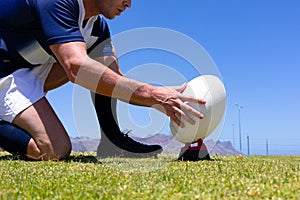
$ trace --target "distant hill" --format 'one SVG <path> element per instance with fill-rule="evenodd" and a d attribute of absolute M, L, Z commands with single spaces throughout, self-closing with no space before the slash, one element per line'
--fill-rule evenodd
<path fill-rule="evenodd" d="M 92 139 L 88 137 L 77 137 L 75 138 L 69 138 L 71 139 L 72 147 L 72 151 L 75 152 L 93 152 L 97 150 L 97 147 L 99 143 L 99 139 Z"/>
<path fill-rule="evenodd" d="M 185 145 L 173 139 L 173 136 L 169 135 L 159 134 L 154 135 L 148 138 L 142 138 L 131 136 L 134 139 L 142 143 L 149 144 L 158 144 L 162 146 L 164 150 L 163 149 L 163 153 L 174 153 L 176 154 L 180 152 L 180 149 Z M 230 141 L 217 141 L 217 142 L 210 140 L 206 140 L 205 143 L 211 155 L 238 155 L 240 154 L 232 145 Z M 91 152 L 96 151 L 98 143 L 99 143 L 99 139 L 91 139 L 87 137 L 83 137 L 79 138 L 71 138 L 72 146 L 72 151 L 77 152 Z"/>

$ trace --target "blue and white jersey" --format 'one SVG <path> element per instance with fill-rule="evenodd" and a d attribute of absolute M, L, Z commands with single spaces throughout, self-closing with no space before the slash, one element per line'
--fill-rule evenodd
<path fill-rule="evenodd" d="M 105 55 L 113 55 L 112 50 L 112 46 L 110 42 L 110 33 L 109 28 L 105 20 L 101 15 L 92 17 L 88 21 L 84 21 L 85 12 L 82 0 L 0 0 L 0 78 L 5 76 L 20 68 L 29 68 L 46 63 L 50 59 L 54 57 L 49 47 L 50 45 L 68 42 L 81 41 L 86 43 L 87 51 L 90 51 L 103 41 L 107 40 L 103 52 L 99 52 L 99 57 L 101 53 Z"/>

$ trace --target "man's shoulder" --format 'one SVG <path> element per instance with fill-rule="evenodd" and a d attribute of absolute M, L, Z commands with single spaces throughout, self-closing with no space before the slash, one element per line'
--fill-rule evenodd
<path fill-rule="evenodd" d="M 93 31 L 92 35 L 93 33 L 93 35 L 97 35 L 101 34 L 100 35 L 106 32 L 109 33 L 110 31 L 109 32 L 109 27 L 107 22 L 105 18 L 101 15 L 100 14 L 94 24 Z"/>
<path fill-rule="evenodd" d="M 44 0 L 31 0 L 31 5 L 36 8 L 38 9 L 42 7 L 43 9 L 46 8 L 50 8 L 50 10 L 55 7 L 61 7 L 61 6 L 65 8 L 68 7 L 73 8 L 75 7 L 73 6 L 78 7 L 80 1 L 76 0 Z"/>

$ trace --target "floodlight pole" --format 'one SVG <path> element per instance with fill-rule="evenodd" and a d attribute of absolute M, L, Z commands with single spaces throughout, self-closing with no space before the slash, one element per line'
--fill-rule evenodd
<path fill-rule="evenodd" d="M 250 140 L 249 142 L 250 139 L 248 134 L 247 136 L 247 145 L 248 155 L 250 155 Z"/>
<path fill-rule="evenodd" d="M 235 125 L 236 124 L 232 124 L 233 136 L 233 145 L 235 148 L 235 132 L 234 128 L 236 127 L 234 127 Z"/>
<path fill-rule="evenodd" d="M 240 111 L 243 107 L 237 103 L 234 105 L 236 105 L 238 109 L 238 113 L 239 127 L 239 138 L 240 148 L 240 152 L 242 152 L 242 143 L 241 139 L 242 141 L 241 136 L 241 122 Z"/>
<path fill-rule="evenodd" d="M 266 141 L 266 154 L 268 157 L 269 153 L 269 149 L 268 138 Z"/>

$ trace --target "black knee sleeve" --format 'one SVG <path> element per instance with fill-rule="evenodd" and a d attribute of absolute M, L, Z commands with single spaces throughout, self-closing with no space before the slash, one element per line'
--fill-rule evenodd
<path fill-rule="evenodd" d="M 27 151 L 27 147 L 29 142 L 32 137 L 26 132 L 20 128 L 8 122 L 2 121 L 0 121 L 0 147 L 14 155 L 19 155 L 25 157 L 26 157 Z"/>
<path fill-rule="evenodd" d="M 101 129 L 101 134 L 104 134 L 108 139 L 112 141 L 117 138 L 124 135 L 120 132 L 119 126 L 117 121 L 116 110 L 116 102 L 117 100 L 113 98 L 97 94 L 94 94 L 94 104 L 98 119 Z M 103 135 L 101 135 L 101 138 L 103 138 Z"/>

